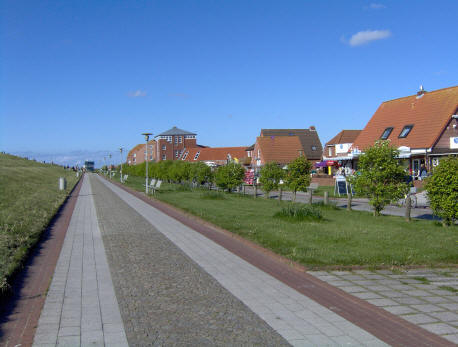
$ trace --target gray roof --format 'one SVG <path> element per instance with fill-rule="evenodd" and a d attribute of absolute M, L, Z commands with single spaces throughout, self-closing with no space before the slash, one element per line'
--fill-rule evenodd
<path fill-rule="evenodd" d="M 163 136 L 182 135 L 196 135 L 198 134 L 194 133 L 184 130 L 180 129 L 176 127 L 174 127 L 154 137 Z"/>

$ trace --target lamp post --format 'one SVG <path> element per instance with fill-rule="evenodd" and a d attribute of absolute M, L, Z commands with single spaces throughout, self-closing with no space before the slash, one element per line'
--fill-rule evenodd
<path fill-rule="evenodd" d="M 121 147 L 119 148 L 121 157 L 120 176 L 120 182 L 123 183 L 122 167 L 123 155 L 122 157 L 123 148 Z"/>
<path fill-rule="evenodd" d="M 143 133 L 141 134 L 145 136 L 146 145 L 145 149 L 146 157 L 146 162 L 145 179 L 145 191 L 147 195 L 148 193 L 148 144 L 149 136 L 153 134 L 151 133 Z"/>
<path fill-rule="evenodd" d="M 112 156 L 113 155 L 109 154 L 109 160 L 110 158 L 109 162 L 109 166 L 110 164 L 109 169 L 109 176 L 110 180 L 112 178 L 111 171 L 112 162 L 111 160 Z"/>
<path fill-rule="evenodd" d="M 107 165 L 106 164 L 106 156 L 104 156 L 104 164 L 105 168 L 104 172 L 105 170 L 104 175 L 106 176 Z"/>

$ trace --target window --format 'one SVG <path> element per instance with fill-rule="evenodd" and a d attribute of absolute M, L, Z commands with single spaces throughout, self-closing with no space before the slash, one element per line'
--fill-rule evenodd
<path fill-rule="evenodd" d="M 136 158 L 136 153 L 135 154 L 134 152 L 133 157 Z"/>
<path fill-rule="evenodd" d="M 195 135 L 185 135 L 185 139 L 195 139 Z"/>
<path fill-rule="evenodd" d="M 382 134 L 381 139 L 386 140 L 390 135 L 393 129 L 393 127 L 390 127 L 386 128 Z"/>
<path fill-rule="evenodd" d="M 167 141 L 171 143 L 172 141 L 172 136 L 167 136 Z"/>
<path fill-rule="evenodd" d="M 331 157 L 332 155 L 332 147 L 328 147 L 328 156 Z"/>
<path fill-rule="evenodd" d="M 315 146 L 311 146 L 312 151 L 316 151 L 317 149 L 317 147 Z"/>
<path fill-rule="evenodd" d="M 175 136 L 175 144 L 178 144 L 178 136 Z"/>
<path fill-rule="evenodd" d="M 299 156 L 302 157 L 303 155 L 303 150 L 299 150 L 298 153 L 299 151 Z"/>
<path fill-rule="evenodd" d="M 175 150 L 175 157 L 178 158 L 179 154 L 179 150 Z"/>
<path fill-rule="evenodd" d="M 201 151 L 198 151 L 195 156 L 194 159 L 195 160 L 197 160 L 198 156 L 199 158 L 200 152 Z"/>
<path fill-rule="evenodd" d="M 166 150 L 166 145 L 163 145 L 162 148 L 162 150 Z"/>
<path fill-rule="evenodd" d="M 162 160 L 166 160 L 166 156 L 164 153 L 162 156 Z"/>
<path fill-rule="evenodd" d="M 186 151 L 183 157 L 182 156 L 182 160 L 186 160 L 187 157 L 189 153 L 189 151 Z"/>
<path fill-rule="evenodd" d="M 182 144 L 182 136 L 179 136 L 178 140 L 180 144 L 181 142 Z"/>
<path fill-rule="evenodd" d="M 413 125 L 406 125 L 401 132 L 398 137 L 400 138 L 404 138 L 408 136 L 408 135 L 412 129 L 413 127 Z"/>

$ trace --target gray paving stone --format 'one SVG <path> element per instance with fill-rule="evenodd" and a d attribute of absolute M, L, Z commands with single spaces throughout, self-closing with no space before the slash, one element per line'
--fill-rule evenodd
<path fill-rule="evenodd" d="M 428 313 L 431 312 L 436 312 L 443 311 L 443 308 L 440 307 L 435 305 L 429 304 L 426 304 L 422 305 L 410 305 L 411 307 L 420 312 Z"/>
<path fill-rule="evenodd" d="M 450 335 L 443 335 L 441 336 L 448 340 L 458 345 L 458 334 L 452 334 Z"/>
<path fill-rule="evenodd" d="M 344 286 L 339 288 L 349 293 L 366 292 L 367 290 L 367 289 L 361 286 Z"/>
<path fill-rule="evenodd" d="M 383 298 L 379 295 L 373 292 L 361 292 L 357 293 L 353 293 L 351 294 L 361 299 L 381 299 Z"/>
<path fill-rule="evenodd" d="M 410 296 L 404 292 L 395 291 L 391 290 L 386 290 L 388 291 L 379 291 L 377 292 L 385 297 L 390 298 L 406 297 Z"/>
<path fill-rule="evenodd" d="M 398 285 L 390 285 L 389 287 L 393 289 L 398 291 L 403 290 L 408 290 L 412 289 L 412 287 L 408 285 L 400 284 L 396 284 Z"/>
<path fill-rule="evenodd" d="M 384 298 L 380 299 L 372 299 L 366 300 L 370 303 L 376 306 L 382 307 L 389 306 L 394 306 L 398 305 L 398 303 L 392 300 Z"/>
<path fill-rule="evenodd" d="M 401 297 L 399 298 L 393 298 L 393 300 L 401 304 L 406 305 L 418 305 L 425 304 L 425 301 L 415 297 Z"/>
<path fill-rule="evenodd" d="M 427 323 L 437 322 L 439 320 L 438 319 L 422 313 L 418 314 L 404 315 L 401 317 L 411 322 L 416 324 Z"/>
<path fill-rule="evenodd" d="M 432 296 L 430 297 L 422 297 L 422 300 L 424 300 L 430 303 L 437 304 L 446 304 L 451 302 L 446 298 L 438 296 Z M 441 306 L 442 308 L 442 305 L 438 305 Z"/>
<path fill-rule="evenodd" d="M 388 306 L 386 307 L 382 307 L 386 310 L 396 315 L 399 315 L 411 313 L 417 313 L 419 312 L 409 306 Z"/>
<path fill-rule="evenodd" d="M 62 336 L 58 337 L 57 344 L 57 346 L 80 346 L 81 342 L 80 335 L 77 335 L 73 336 Z"/>
<path fill-rule="evenodd" d="M 410 290 L 406 291 L 402 291 L 402 293 L 407 294 L 405 295 L 416 297 L 422 297 L 431 296 L 431 293 L 429 292 L 424 291 L 420 290 Z"/>
<path fill-rule="evenodd" d="M 456 334 L 458 333 L 458 329 L 455 328 L 450 325 L 443 323 L 437 323 L 435 324 L 422 324 L 421 327 L 433 333 L 440 335 Z"/>
<path fill-rule="evenodd" d="M 458 311 L 458 303 L 445 303 L 443 304 L 439 304 L 437 305 L 451 311 Z"/>
<path fill-rule="evenodd" d="M 448 312 L 448 311 L 446 312 L 433 312 L 429 313 L 429 315 L 435 317 L 440 320 L 444 322 L 451 322 L 458 321 L 458 314 L 457 314 L 453 312 Z"/>

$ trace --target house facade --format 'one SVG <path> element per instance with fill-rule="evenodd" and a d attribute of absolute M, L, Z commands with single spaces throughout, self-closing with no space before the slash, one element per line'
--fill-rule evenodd
<path fill-rule="evenodd" d="M 361 130 L 343 130 L 325 144 L 324 148 L 322 161 L 317 166 L 323 168 L 330 175 L 339 168 L 345 169 L 347 174 L 353 169 L 353 157 L 350 153 L 354 142 L 358 135 L 360 134 Z"/>
<path fill-rule="evenodd" d="M 242 147 L 217 147 L 213 148 L 209 147 L 198 147 L 186 149 L 180 159 L 189 162 L 203 162 L 209 166 L 214 167 L 224 165 L 230 162 L 234 162 L 239 163 L 243 165 L 246 161 L 246 146 Z"/>
<path fill-rule="evenodd" d="M 156 154 L 157 161 L 168 160 L 180 160 L 183 154 L 188 150 L 194 148 L 200 148 L 201 146 L 197 145 L 197 134 L 174 127 L 160 134 L 155 137 L 157 142 L 155 150 Z"/>
<path fill-rule="evenodd" d="M 128 152 L 128 153 L 126 161 L 128 165 L 135 165 L 140 164 L 144 162 L 146 158 L 146 144 L 138 144 Z M 148 157 L 149 155 L 148 161 L 156 161 L 156 141 L 151 139 L 148 143 Z"/>
<path fill-rule="evenodd" d="M 425 167 L 428 172 L 446 155 L 458 155 L 458 86 L 448 88 L 427 92 L 422 88 L 414 95 L 388 101 L 382 103 L 365 127 L 357 137 L 349 153 L 356 161 L 360 153 L 373 144 L 378 140 L 387 140 L 400 151 L 399 157 L 406 169 L 415 179 L 419 177 L 421 168 Z"/>

